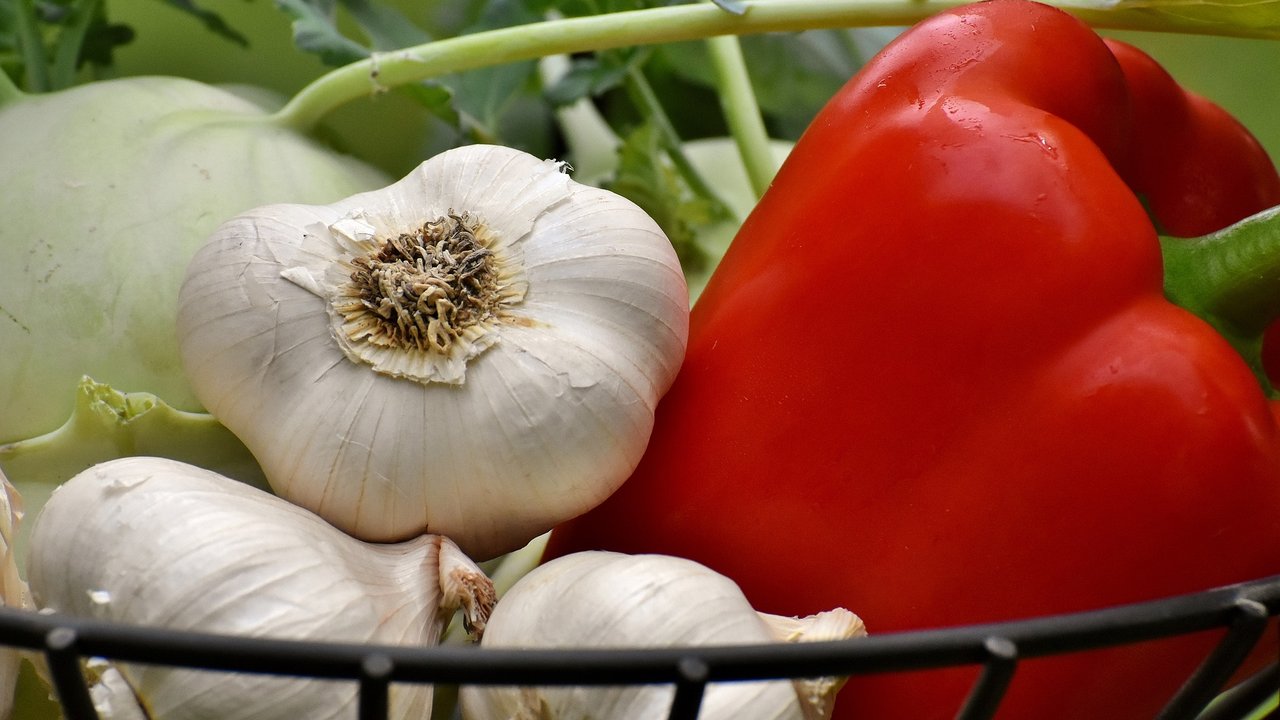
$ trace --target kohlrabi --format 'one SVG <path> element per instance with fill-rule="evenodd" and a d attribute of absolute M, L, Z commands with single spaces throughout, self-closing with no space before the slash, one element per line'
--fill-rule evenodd
<path fill-rule="evenodd" d="M 77 383 L 86 375 L 124 391 L 148 390 L 180 410 L 199 410 L 181 371 L 173 332 L 177 288 L 192 252 L 220 222 L 237 213 L 272 201 L 324 202 L 386 184 L 387 179 L 368 166 L 324 148 L 294 130 L 273 123 L 265 110 L 228 92 L 188 80 L 153 77 L 92 83 L 44 95 L 11 94 L 0 108 L 0 158 L 4 158 L 3 189 L 0 193 L 0 364 L 0 442 L 16 441 L 55 430 L 71 415 Z"/>

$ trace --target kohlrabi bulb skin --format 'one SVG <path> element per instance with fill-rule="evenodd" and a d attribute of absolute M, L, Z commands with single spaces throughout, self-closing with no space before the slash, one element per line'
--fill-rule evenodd
<path fill-rule="evenodd" d="M 182 78 L 146 77 L 92 83 L 45 95 L 32 95 L 0 105 L 0 160 L 4 169 L 0 195 L 0 444 L 56 430 L 71 414 L 78 382 L 86 375 L 123 391 L 146 390 L 181 410 L 200 409 L 182 373 L 174 330 L 178 289 L 192 253 L 221 222 L 245 210 L 272 202 L 328 202 L 389 182 L 378 170 L 324 147 L 295 131 L 272 124 L 263 108 L 223 90 Z"/>

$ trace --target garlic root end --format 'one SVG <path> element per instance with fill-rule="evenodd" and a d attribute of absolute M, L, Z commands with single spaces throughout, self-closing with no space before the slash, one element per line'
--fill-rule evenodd
<path fill-rule="evenodd" d="M 449 614 L 461 608 L 464 629 L 476 641 L 480 640 L 497 599 L 494 585 L 479 566 L 461 551 L 455 543 L 442 535 L 439 548 L 439 566 L 441 593 L 440 609 Z"/>

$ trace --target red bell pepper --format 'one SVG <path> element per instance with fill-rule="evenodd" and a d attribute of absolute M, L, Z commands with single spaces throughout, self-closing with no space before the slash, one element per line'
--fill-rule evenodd
<path fill-rule="evenodd" d="M 1212 324 L 1167 299 L 1184 298 L 1220 326 L 1249 327 L 1255 336 L 1276 314 L 1277 286 L 1255 292 L 1231 262 L 1204 261 L 1225 243 L 1167 240 L 1168 273 L 1157 232 L 1202 234 L 1280 202 L 1280 177 L 1256 141 L 1226 113 L 1183 91 L 1148 58 L 1129 46 L 1105 41 L 1064 12 L 1024 0 L 994 0 L 939 14 L 902 35 L 860 71 L 817 116 L 742 229 L 693 311 L 688 353 L 676 383 L 661 404 L 651 446 L 632 478 L 602 506 L 552 532 L 548 557 L 591 548 L 688 556 L 734 578 L 760 611 L 801 615 L 843 605 L 862 616 L 871 634 L 1063 613 L 1153 599 L 1280 573 L 1280 438 L 1274 404 L 1242 356 Z M 1023 662 L 1013 679 L 999 718 L 1151 718 L 1218 638 L 1208 634 Z M 978 669 L 854 677 L 837 702 L 838 718 L 940 718 L 954 715 Z"/>

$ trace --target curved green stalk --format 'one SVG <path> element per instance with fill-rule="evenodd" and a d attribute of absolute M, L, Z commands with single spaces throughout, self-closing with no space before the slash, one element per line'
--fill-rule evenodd
<path fill-rule="evenodd" d="M 743 161 L 753 191 L 758 199 L 769 186 L 777 169 L 774 160 L 769 138 L 752 86 L 738 39 L 734 36 L 717 36 L 707 40 L 707 45 L 720 93 L 720 101 L 730 134 L 733 138 Z"/>
<path fill-rule="evenodd" d="M 592 16 L 550 20 L 446 39 L 371 57 L 331 71 L 303 89 L 271 119 L 277 124 L 306 131 L 332 110 L 348 102 L 391 88 L 451 73 L 553 55 L 708 38 L 715 36 L 862 26 L 899 26 L 913 24 L 942 10 L 964 4 L 964 0 L 750 0 L 743 15 L 731 14 L 711 3 L 669 6 Z M 1280 28 L 1205 22 L 1202 18 L 1163 14 L 1144 7 L 1116 6 L 1083 0 L 1084 4 L 1061 3 L 1057 5 L 1094 26 L 1113 29 L 1178 31 L 1237 35 L 1243 37 L 1280 37 Z"/>
<path fill-rule="evenodd" d="M 1210 323 L 1235 346 L 1270 392 L 1277 395 L 1263 370 L 1261 356 L 1263 332 L 1280 317 L 1280 294 L 1275 291 L 1280 285 L 1280 206 L 1261 212 L 1221 230 L 1199 238 L 1161 238 L 1165 275 L 1165 294 L 1175 303 L 1193 312 Z"/>

